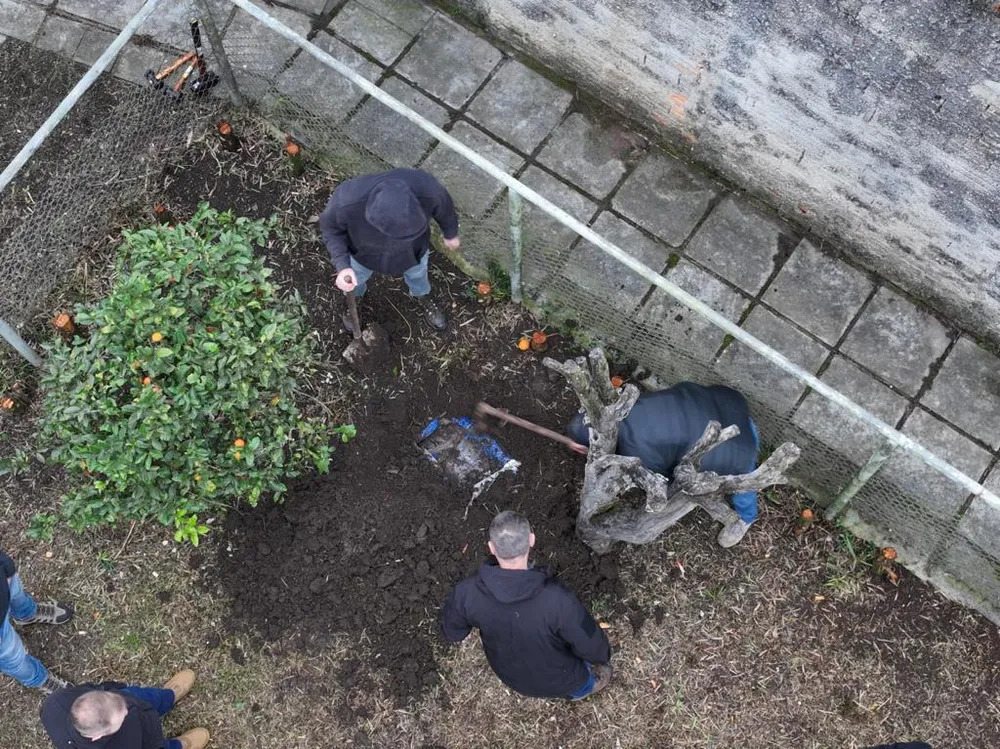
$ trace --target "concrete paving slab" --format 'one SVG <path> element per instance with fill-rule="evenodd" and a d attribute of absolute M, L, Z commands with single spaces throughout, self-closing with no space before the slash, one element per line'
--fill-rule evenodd
<path fill-rule="evenodd" d="M 357 142 L 363 144 L 381 158 L 395 166 L 414 166 L 435 140 L 415 125 L 405 120 L 395 112 L 379 102 L 370 98 L 348 122 L 347 130 Z M 437 125 L 443 126 L 449 119 L 448 111 L 399 78 L 391 77 L 381 85 L 384 90 Z"/>
<path fill-rule="evenodd" d="M 763 299 L 774 308 L 827 343 L 833 345 L 838 341 L 875 286 L 867 275 L 820 251 L 808 240 L 803 238 L 765 293 Z"/>
<path fill-rule="evenodd" d="M 35 42 L 36 46 L 55 52 L 63 56 L 88 65 L 96 61 L 115 37 L 112 33 L 91 26 L 82 22 L 51 15 L 43 23 Z"/>
<path fill-rule="evenodd" d="M 329 24 L 328 29 L 347 41 L 370 54 L 383 64 L 389 65 L 400 55 L 415 35 L 381 16 L 358 2 L 350 2 L 341 9 Z"/>
<path fill-rule="evenodd" d="M 779 414 L 788 414 L 807 387 L 800 380 L 786 373 L 740 342 L 734 341 L 724 350 L 716 364 L 716 370 L 725 377 L 730 385 L 753 397 Z M 759 305 L 750 314 L 742 326 L 746 331 L 782 353 L 790 360 L 809 372 L 815 372 L 830 352 L 825 346 Z"/>
<path fill-rule="evenodd" d="M 118 28 L 124 27 L 127 23 L 144 4 L 144 0 L 58 0 L 56 7 L 60 10 L 89 20 L 98 22 Z"/>
<path fill-rule="evenodd" d="M 921 503 L 921 508 L 941 518 L 951 518 L 968 496 L 968 491 L 928 466 L 920 459 L 908 453 L 900 452 L 893 456 L 882 470 L 881 476 Z M 992 460 L 992 455 L 922 408 L 917 408 L 907 419 L 901 431 L 976 481 L 980 478 Z"/>
<path fill-rule="evenodd" d="M 594 245 L 581 240 L 570 253 L 563 271 L 563 276 L 576 284 L 579 288 L 610 304 L 621 313 L 628 313 L 636 308 L 651 286 L 648 282 L 623 266 Z M 595 231 L 615 243 L 646 264 L 659 271 L 664 270 L 670 253 L 667 247 L 649 238 L 616 216 L 604 211 L 593 225 Z"/>
<path fill-rule="evenodd" d="M 572 100 L 571 94 L 516 60 L 509 59 L 475 97 L 468 108 L 467 113 L 472 119 L 525 153 L 530 153 L 561 120 Z"/>
<path fill-rule="evenodd" d="M 323 10 L 326 4 L 326 0 L 282 0 L 284 4 L 300 12 L 315 16 L 320 14 Z"/>
<path fill-rule="evenodd" d="M 708 210 L 711 202 L 722 188 L 710 179 L 690 169 L 682 162 L 664 153 L 658 151 L 649 154 L 625 181 L 613 199 L 613 208 L 658 236 L 674 247 L 679 247 Z"/>
<path fill-rule="evenodd" d="M 462 107 L 479 87 L 502 58 L 501 52 L 487 42 L 448 18 L 438 15 L 433 17 L 420 33 L 418 40 L 397 65 L 397 71 L 420 87 L 455 108 Z"/>
<path fill-rule="evenodd" d="M 13 0 L 0 0 L 0 29 L 4 35 L 21 40 L 31 42 L 45 19 L 45 11 L 40 8 Z"/>
<path fill-rule="evenodd" d="M 328 118 L 333 122 L 341 122 L 365 95 L 358 87 L 310 55 L 302 54 L 276 78 L 275 86 L 283 94 L 305 105 L 310 112 Z M 370 81 L 376 81 L 382 73 L 382 68 L 372 63 L 342 42 L 321 31 L 312 41 L 319 47 L 350 67 Z"/>
<path fill-rule="evenodd" d="M 460 214 L 464 216 L 477 218 L 483 215 L 504 188 L 502 184 L 471 164 L 464 158 L 442 144 L 438 144 L 421 166 L 436 176 L 448 189 Z M 467 122 L 459 122 L 451 130 L 452 135 L 509 174 L 516 172 L 524 164 L 524 159 L 483 132 Z"/>
<path fill-rule="evenodd" d="M 1000 447 L 1000 359 L 963 336 L 948 355 L 933 384 L 922 400 L 925 405 L 975 437 L 991 445 L 995 449 Z"/>
<path fill-rule="evenodd" d="M 189 50 L 192 46 L 190 23 L 192 17 L 201 15 L 200 8 L 185 2 L 162 2 L 155 13 L 143 23 L 139 33 L 153 38 L 179 50 Z M 209 6 L 217 28 L 222 29 L 233 11 L 233 5 L 225 0 L 209 0 Z M 206 51 L 211 50 L 211 44 L 202 21 L 202 44 Z M 268 8 L 270 13 L 274 9 Z"/>
<path fill-rule="evenodd" d="M 623 140 L 624 132 L 618 126 L 601 124 L 591 120 L 581 113 L 573 113 L 561 123 L 538 156 L 538 161 L 599 199 L 605 197 L 618 182 L 626 169 L 622 159 L 629 146 Z"/>
<path fill-rule="evenodd" d="M 799 242 L 799 238 L 788 224 L 742 198 L 728 196 L 712 211 L 688 244 L 685 254 L 711 268 L 732 283 L 751 295 L 758 293 L 772 273 L 782 251 L 790 252 Z"/>
<path fill-rule="evenodd" d="M 298 46 L 280 36 L 240 9 L 225 32 L 223 42 L 232 64 L 237 70 L 237 79 L 241 70 L 267 77 L 276 76 L 283 68 Z M 303 35 L 307 34 L 312 26 L 308 16 L 291 10 L 275 7 L 268 7 L 268 12 L 290 28 Z"/>
<path fill-rule="evenodd" d="M 866 307 L 841 346 L 842 351 L 883 378 L 890 384 L 910 396 L 914 396 L 929 373 L 931 365 L 944 353 L 949 342 L 947 329 L 935 318 L 892 290 L 882 287 Z"/>
<path fill-rule="evenodd" d="M 134 83 L 145 85 L 145 71 L 149 69 L 157 69 L 170 60 L 170 53 L 166 53 L 149 46 L 141 46 L 131 42 L 125 46 L 116 59 L 112 72 L 115 76 Z"/>
<path fill-rule="evenodd" d="M 836 450 L 858 467 L 864 464 L 884 439 L 877 430 L 861 421 L 816 392 L 810 392 L 793 416 L 793 423 Z M 907 403 L 905 399 L 845 358 L 837 355 L 819 379 L 826 384 L 838 390 L 889 424 L 895 426 L 905 411 Z"/>
<path fill-rule="evenodd" d="M 664 337 L 677 347 L 703 361 L 710 361 L 722 344 L 725 334 L 706 319 L 675 300 L 662 290 L 656 289 L 639 312 L 637 321 L 655 335 Z M 665 274 L 667 279 L 698 298 L 731 321 L 736 322 L 751 301 L 722 281 L 686 260 L 682 259 Z"/>
<path fill-rule="evenodd" d="M 427 23 L 436 14 L 433 10 L 417 0 L 358 0 L 358 2 L 382 18 L 413 35 L 418 34 Z"/>

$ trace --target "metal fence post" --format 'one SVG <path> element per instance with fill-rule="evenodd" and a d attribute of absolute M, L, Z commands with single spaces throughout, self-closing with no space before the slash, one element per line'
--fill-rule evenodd
<path fill-rule="evenodd" d="M 42 359 L 17 332 L 13 327 L 4 320 L 0 318 L 0 337 L 4 338 L 23 358 L 36 367 L 41 367 L 42 363 Z"/>
<path fill-rule="evenodd" d="M 523 244 L 522 237 L 523 200 L 520 194 L 512 190 L 508 190 L 508 203 L 510 215 L 511 259 L 509 277 L 510 275 L 511 300 L 516 303 L 521 303 L 523 298 L 522 287 Z"/>
<path fill-rule="evenodd" d="M 226 85 L 229 92 L 230 99 L 234 106 L 241 107 L 245 106 L 245 101 L 240 92 L 231 66 L 223 46 L 222 38 L 212 16 L 211 8 L 206 0 L 195 0 L 200 10 L 205 29 L 218 63 L 222 78 Z"/>
<path fill-rule="evenodd" d="M 884 465 L 897 450 L 898 446 L 887 441 L 880 444 L 866 463 L 852 478 L 850 482 L 845 486 L 831 504 L 827 508 L 824 514 L 828 521 L 834 520 L 844 511 L 851 500 Z"/>

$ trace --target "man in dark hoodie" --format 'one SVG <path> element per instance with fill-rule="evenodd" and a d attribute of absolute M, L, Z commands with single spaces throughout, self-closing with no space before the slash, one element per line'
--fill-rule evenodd
<path fill-rule="evenodd" d="M 336 286 L 344 292 L 354 292 L 358 298 L 364 295 L 368 279 L 376 272 L 404 278 L 410 293 L 423 308 L 428 322 L 439 331 L 447 327 L 446 314 L 431 300 L 428 267 L 430 240 L 430 218 L 434 219 L 442 231 L 445 247 L 456 252 L 460 247 L 458 218 L 450 194 L 432 175 L 421 170 L 400 168 L 381 173 L 354 178 L 340 184 L 333 193 L 319 220 L 321 233 L 337 272 Z M 345 325 L 350 331 L 351 323 L 345 318 Z"/>
<path fill-rule="evenodd" d="M 66 681 L 48 671 L 42 663 L 28 653 L 14 625 L 23 626 L 34 624 L 62 624 L 72 620 L 73 612 L 70 606 L 53 601 L 37 602 L 25 591 L 12 558 L 0 549 L 0 613 L 3 622 L 0 628 L 0 671 L 30 688 L 39 688 L 46 692 L 67 686 Z"/>
<path fill-rule="evenodd" d="M 517 513 L 506 511 L 496 516 L 490 526 L 488 548 L 497 561 L 483 563 L 477 574 L 460 582 L 447 597 L 441 613 L 441 627 L 446 640 L 457 643 L 465 639 L 473 628 L 478 628 L 487 658 L 496 675 L 511 689 L 529 697 L 582 699 L 603 689 L 611 679 L 610 647 L 607 637 L 575 595 L 552 577 L 547 569 L 530 567 L 527 559 L 536 539 L 527 520 Z"/>
<path fill-rule="evenodd" d="M 722 426 L 735 425 L 740 429 L 739 435 L 717 446 L 702 459 L 701 469 L 723 475 L 742 474 L 753 471 L 757 466 L 759 434 L 749 412 L 747 401 L 739 392 L 724 386 L 704 386 L 689 382 L 682 382 L 670 388 L 642 394 L 620 426 L 617 454 L 639 458 L 647 469 L 671 478 L 681 459 L 702 435 L 709 421 L 718 421 Z M 733 494 L 732 505 L 739 519 L 721 529 L 717 541 L 726 549 L 740 542 L 758 515 L 758 498 L 755 490 Z M 584 422 L 584 414 L 580 411 L 568 425 L 567 432 L 574 440 L 584 445 L 589 445 L 589 428 Z"/>
<path fill-rule="evenodd" d="M 161 688 L 130 686 L 116 682 L 83 685 L 57 691 L 47 698 L 41 709 L 41 720 L 56 749 L 204 749 L 210 740 L 209 732 L 203 728 L 195 728 L 176 738 L 164 739 L 161 719 L 174 707 L 175 703 L 187 695 L 195 682 L 195 672 L 186 669 L 177 673 Z"/>

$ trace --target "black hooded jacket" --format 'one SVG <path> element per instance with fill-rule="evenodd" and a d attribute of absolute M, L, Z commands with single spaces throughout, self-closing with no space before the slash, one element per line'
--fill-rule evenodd
<path fill-rule="evenodd" d="M 398 276 L 417 264 L 428 251 L 430 242 L 429 222 L 432 217 L 438 224 L 445 238 L 452 239 L 458 235 L 458 219 L 451 197 L 445 188 L 429 173 L 416 169 L 394 169 L 387 172 L 353 178 L 339 185 L 332 195 L 319 220 L 321 233 L 335 268 L 339 272 L 349 267 L 352 256 L 362 265 L 376 272 Z"/>
<path fill-rule="evenodd" d="M 739 392 L 724 386 L 704 386 L 689 382 L 682 382 L 670 388 L 642 394 L 620 427 L 617 454 L 639 458 L 647 469 L 670 477 L 684 455 L 702 435 L 708 422 L 715 419 L 724 427 L 734 424 L 740 428 L 740 434 L 711 450 L 702 460 L 702 469 L 723 475 L 742 474 L 755 464 L 757 448 L 750 426 L 750 415 L 747 401 Z M 589 428 L 584 423 L 584 414 L 578 413 L 567 427 L 567 432 L 575 441 L 589 445 Z"/>
<path fill-rule="evenodd" d="M 10 590 L 8 581 L 16 572 L 16 566 L 12 558 L 0 549 L 0 573 L 2 573 L 2 579 L 0 579 L 0 622 L 6 617 L 9 610 L 10 602 Z"/>
<path fill-rule="evenodd" d="M 55 691 L 44 702 L 41 709 L 41 718 L 43 725 L 56 749 L 161 749 L 165 744 L 161 718 L 153 706 L 127 693 L 121 693 L 128 706 L 128 714 L 120 729 L 113 735 L 94 740 L 82 736 L 72 725 L 71 708 L 74 701 L 85 692 L 96 690 L 115 691 L 122 689 L 126 684 L 115 682 L 106 682 L 99 684 L 85 684 Z"/>
<path fill-rule="evenodd" d="M 490 562 L 483 564 L 477 573 L 459 583 L 448 596 L 440 613 L 443 636 L 451 642 L 460 642 L 475 628 L 479 629 L 487 659 L 498 677 L 509 687 L 526 696 L 564 699 L 584 685 L 589 677 L 585 662 L 604 664 L 609 662 L 611 654 L 608 639 L 587 610 L 573 593 L 553 578 L 547 569 L 505 570 Z"/>

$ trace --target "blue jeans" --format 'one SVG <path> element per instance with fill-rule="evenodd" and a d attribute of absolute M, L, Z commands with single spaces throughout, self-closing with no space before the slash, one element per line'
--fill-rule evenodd
<path fill-rule="evenodd" d="M 0 628 L 0 672 L 12 677 L 26 687 L 32 688 L 41 686 L 48 679 L 48 672 L 38 659 L 28 654 L 19 635 L 13 628 L 11 619 L 23 621 L 29 620 L 35 615 L 37 608 L 35 601 L 25 592 L 18 574 L 16 574 L 9 580 L 10 598 L 9 612 L 4 618 L 3 624 Z"/>
<path fill-rule="evenodd" d="M 428 250 L 418 264 L 404 271 L 403 277 L 412 296 L 417 297 L 427 296 L 430 292 L 430 284 L 428 274 L 428 264 L 430 252 Z M 355 296 L 359 298 L 366 294 L 366 283 L 374 273 L 374 271 L 359 263 L 352 256 L 350 262 L 357 278 L 357 286 L 355 290 Z"/>
<path fill-rule="evenodd" d="M 739 517 L 746 523 L 753 523 L 758 518 L 758 491 L 745 491 L 732 494 L 732 506 Z M 754 456 L 746 471 L 751 472 L 757 468 L 757 461 L 760 442 L 759 430 L 751 417 L 749 421 L 751 433 L 753 437 L 755 447 Z"/>
<path fill-rule="evenodd" d="M 588 680 L 579 688 L 566 698 L 572 701 L 582 700 L 592 693 L 596 685 L 596 677 L 589 662 L 585 662 L 588 673 Z"/>
<path fill-rule="evenodd" d="M 150 704 L 162 718 L 175 706 L 175 696 L 172 690 L 151 687 L 127 686 L 120 690 Z M 163 749 L 182 749 L 182 745 L 179 739 L 166 739 Z"/>

